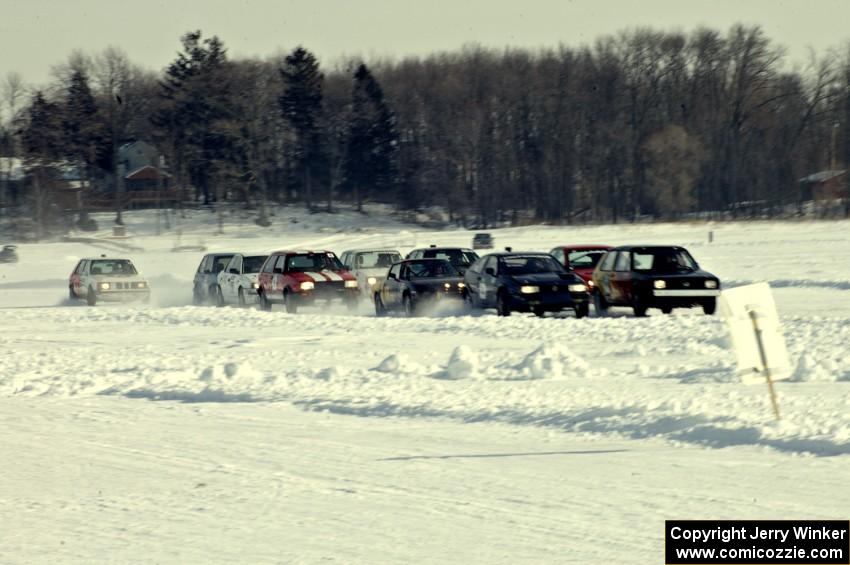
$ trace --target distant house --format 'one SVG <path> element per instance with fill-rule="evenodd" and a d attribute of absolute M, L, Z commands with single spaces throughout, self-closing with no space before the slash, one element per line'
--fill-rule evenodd
<path fill-rule="evenodd" d="M 169 188 L 171 175 L 161 168 L 164 161 L 161 154 L 154 145 L 143 141 L 135 141 L 122 145 L 119 149 L 119 162 L 124 166 L 124 175 L 125 189 L 129 192 L 140 190 L 155 190 L 159 188 Z"/>
<path fill-rule="evenodd" d="M 844 169 L 832 169 L 818 172 L 799 179 L 803 189 L 804 200 L 831 200 L 847 198 L 847 171 Z"/>

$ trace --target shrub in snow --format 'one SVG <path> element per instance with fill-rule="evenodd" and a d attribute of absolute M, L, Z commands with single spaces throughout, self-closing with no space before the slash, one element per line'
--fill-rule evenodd
<path fill-rule="evenodd" d="M 453 351 L 444 372 L 446 378 L 456 379 L 467 378 L 478 373 L 479 365 L 478 355 L 467 346 L 458 346 Z"/>
<path fill-rule="evenodd" d="M 590 368 L 587 362 L 571 352 L 564 346 L 558 343 L 550 342 L 541 346 L 526 356 L 516 367 L 525 377 L 537 379 L 550 378 L 560 378 L 573 375 L 585 376 Z"/>

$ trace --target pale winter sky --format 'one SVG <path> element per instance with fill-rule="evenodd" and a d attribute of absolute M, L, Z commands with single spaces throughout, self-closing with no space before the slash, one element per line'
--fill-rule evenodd
<path fill-rule="evenodd" d="M 839 0 L 572 0 L 142 0 L 0 0 L 0 76 L 12 70 L 20 72 L 28 84 L 45 84 L 50 78 L 50 67 L 65 60 L 74 48 L 93 54 L 112 44 L 123 49 L 132 61 L 151 69 L 162 69 L 175 57 L 181 34 L 194 29 L 222 38 L 232 56 L 270 56 L 303 44 L 328 65 L 346 56 L 393 57 L 456 49 L 469 42 L 491 47 L 554 47 L 560 43 L 576 46 L 625 28 L 643 26 L 688 31 L 701 24 L 725 30 L 735 22 L 761 25 L 770 37 L 788 48 L 789 62 L 806 63 L 808 46 L 822 53 L 828 48 L 844 46 L 850 38 L 850 2 Z"/>

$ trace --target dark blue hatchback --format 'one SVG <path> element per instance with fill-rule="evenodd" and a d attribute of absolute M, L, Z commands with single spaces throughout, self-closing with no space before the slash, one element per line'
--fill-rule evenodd
<path fill-rule="evenodd" d="M 477 260 L 466 272 L 464 278 L 464 297 L 469 308 L 496 308 L 498 315 L 507 316 L 512 312 L 532 312 L 539 316 L 571 308 L 578 318 L 587 316 L 589 307 L 588 288 L 580 277 L 568 271 L 549 254 L 534 252 L 501 252 L 487 255 Z"/>

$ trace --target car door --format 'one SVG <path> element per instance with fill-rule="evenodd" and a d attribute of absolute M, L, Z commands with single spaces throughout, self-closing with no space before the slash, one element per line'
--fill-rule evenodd
<path fill-rule="evenodd" d="M 88 260 L 81 260 L 77 265 L 71 276 L 71 284 L 73 291 L 77 296 L 81 296 L 82 290 L 83 290 L 82 277 L 86 270 Z"/>
<path fill-rule="evenodd" d="M 612 283 L 613 271 L 618 255 L 618 251 L 609 251 L 600 262 L 598 268 L 598 275 L 595 275 L 596 283 L 602 296 L 606 301 L 611 302 L 613 295 Z"/>
<path fill-rule="evenodd" d="M 614 268 L 611 285 L 612 291 L 612 302 L 620 304 L 629 304 L 631 299 L 631 251 L 620 251 L 617 257 Z"/>
<path fill-rule="evenodd" d="M 225 268 L 225 270 L 221 277 L 223 284 L 221 285 L 223 294 L 228 301 L 235 301 L 238 292 L 238 288 L 240 283 L 242 270 L 242 256 L 237 254 L 233 256 Z"/>
<path fill-rule="evenodd" d="M 498 258 L 495 256 L 489 256 L 484 264 L 478 279 L 479 290 L 479 299 L 481 307 L 489 307 L 494 305 L 498 287 Z"/>
<path fill-rule="evenodd" d="M 272 271 L 277 259 L 277 255 L 271 255 L 265 260 L 258 276 L 258 286 L 264 290 L 264 292 L 268 291 L 271 286 Z"/>
<path fill-rule="evenodd" d="M 282 293 L 285 287 L 285 270 L 287 255 L 279 255 L 274 265 L 272 276 L 272 280 L 271 289 L 276 298 L 277 293 Z"/>
<path fill-rule="evenodd" d="M 381 291 L 381 299 L 387 309 L 394 309 L 398 307 L 400 302 L 400 286 L 401 268 L 404 263 L 395 263 L 390 269 L 384 281 Z"/>

